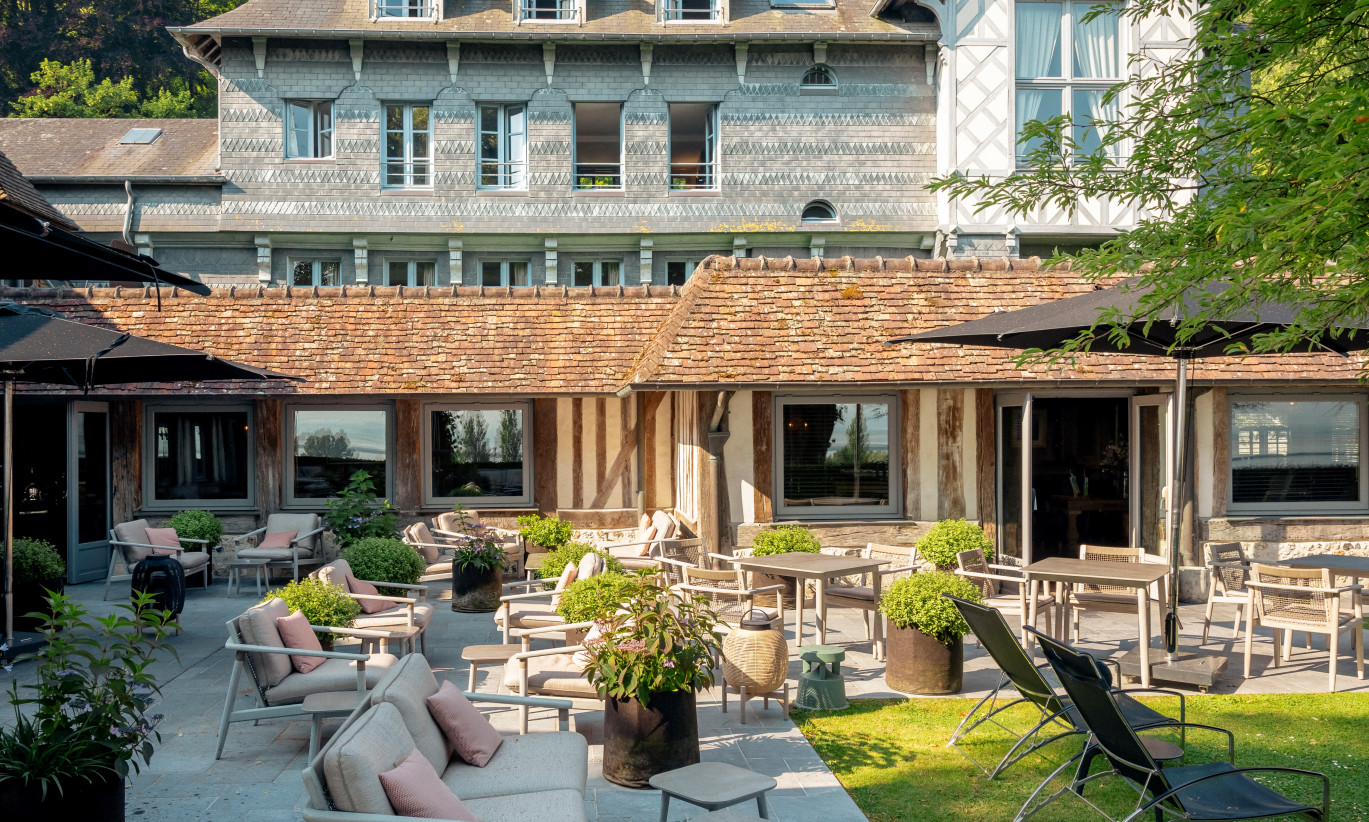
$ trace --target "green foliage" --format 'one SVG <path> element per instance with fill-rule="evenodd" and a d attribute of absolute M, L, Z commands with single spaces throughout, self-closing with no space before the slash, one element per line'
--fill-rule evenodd
<path fill-rule="evenodd" d="M 994 546 L 980 526 L 962 519 L 943 520 L 935 524 L 915 545 L 920 555 L 940 569 L 952 569 L 957 567 L 957 554 L 964 551 L 979 549 L 983 551 L 986 560 L 991 560 L 994 554 Z"/>
<path fill-rule="evenodd" d="M 705 597 L 671 590 L 644 576 L 638 589 L 610 606 L 613 615 L 601 622 L 603 636 L 585 642 L 590 661 L 585 670 L 590 682 L 609 698 L 635 698 L 646 708 L 653 694 L 706 689 L 713 685 L 713 656 L 720 652 L 720 638 L 716 630 L 716 614 L 709 608 Z"/>
<path fill-rule="evenodd" d="M 604 564 L 606 573 L 624 573 L 625 570 L 620 561 L 606 552 L 596 551 L 595 547 L 584 543 L 570 542 L 548 553 L 537 573 L 540 579 L 547 580 L 546 586 L 549 590 L 568 564 L 578 564 L 586 554 L 593 552 L 599 555 Z"/>
<path fill-rule="evenodd" d="M 64 577 L 66 573 L 66 565 L 62 556 L 51 543 L 41 539 L 25 538 L 16 538 L 13 542 L 13 569 L 15 584 L 43 582 L 58 577 Z"/>
<path fill-rule="evenodd" d="M 560 548 L 569 542 L 572 536 L 572 528 L 570 523 L 557 517 L 543 517 L 535 514 L 517 517 L 517 523 L 520 527 L 520 534 L 530 543 L 538 545 L 550 551 Z"/>
<path fill-rule="evenodd" d="M 220 546 L 223 529 L 222 521 L 216 516 L 206 511 L 193 509 L 179 512 L 170 519 L 169 526 L 175 530 L 179 538 L 207 540 L 205 550 L 211 552 Z"/>
<path fill-rule="evenodd" d="M 505 555 L 501 539 L 494 534 L 487 526 L 473 521 L 469 512 L 461 505 L 457 505 L 453 511 L 457 516 L 456 532 L 463 537 L 463 542 L 455 547 L 453 559 L 455 565 L 463 570 L 473 568 L 479 571 L 487 571 L 505 568 Z"/>
<path fill-rule="evenodd" d="M 753 542 L 754 555 L 759 557 L 794 552 L 819 553 L 821 547 L 817 538 L 809 528 L 799 525 L 782 525 L 770 530 L 763 531 L 755 535 Z"/>
<path fill-rule="evenodd" d="M 947 594 L 975 602 L 983 601 L 979 587 L 959 576 L 942 570 L 914 574 L 897 580 L 883 592 L 879 608 L 894 624 L 902 628 L 915 628 L 947 645 L 968 632 L 969 627 L 951 601 L 941 595 Z"/>
<path fill-rule="evenodd" d="M 100 118 L 123 117 L 183 118 L 196 116 L 194 95 L 187 82 L 181 78 L 173 78 L 173 88 L 161 87 L 140 104 L 133 77 L 125 77 L 115 83 L 108 77 L 96 82 L 91 60 L 79 59 L 67 64 L 45 59 L 30 77 L 36 88 L 11 103 L 18 117 L 91 117 Z"/>
<path fill-rule="evenodd" d="M 175 624 L 169 611 L 153 611 L 153 595 L 135 592 L 132 604 L 115 604 L 116 613 L 98 618 L 64 594 L 52 594 L 48 599 L 51 608 L 41 628 L 47 645 L 41 652 L 20 657 L 38 661 L 32 685 L 13 678 L 8 697 L 17 719 L 13 727 L 0 728 L 0 783 L 12 780 L 39 787 L 43 795 L 55 790 L 62 795 L 111 772 L 124 776 L 150 762 L 155 742 L 161 742 L 156 727 L 163 715 L 150 713 L 159 691 L 150 667 L 161 651 L 176 654 L 164 641 Z"/>
<path fill-rule="evenodd" d="M 1076 111 L 1074 119 L 1098 146 L 1086 151 L 1067 116 L 1028 124 L 1023 136 L 1034 148 L 1015 173 L 996 178 L 953 175 L 932 182 L 938 192 L 1015 215 L 1041 208 L 1075 212 L 1083 203 L 1110 200 L 1152 215 L 1094 249 L 1078 252 L 1072 270 L 1090 279 L 1139 276 L 1135 289 L 1147 289 L 1134 316 L 1144 318 L 1179 317 L 1179 342 L 1189 341 L 1220 317 L 1246 316 L 1263 304 L 1276 302 L 1299 306 L 1290 328 L 1271 328 L 1248 347 L 1257 352 L 1294 350 L 1327 329 L 1362 323 L 1369 305 L 1369 283 L 1364 262 L 1369 256 L 1369 76 L 1369 0 L 1213 0 L 1199 4 L 1171 0 L 1135 0 L 1089 14 L 1120 14 L 1122 31 L 1171 11 L 1192 16 L 1193 33 L 1181 49 L 1138 53 L 1131 78 L 1112 87 L 1103 106 L 1116 101 L 1119 115 L 1109 124 Z M 1102 338 L 1123 346 L 1131 343 L 1121 311 L 1104 311 L 1093 329 L 1052 352 L 1028 352 L 1023 360 L 1060 360 Z M 1210 291 L 1202 287 L 1219 281 L 1227 285 Z"/>
<path fill-rule="evenodd" d="M 392 539 L 398 537 L 398 515 L 388 500 L 378 497 L 374 481 L 369 473 L 359 469 L 349 478 L 349 482 L 338 497 L 329 499 L 325 504 L 325 512 L 322 517 L 338 545 L 346 547 L 360 540 L 375 537 Z"/>
<path fill-rule="evenodd" d="M 612 571 L 581 580 L 577 580 L 564 590 L 556 610 L 568 623 L 572 623 L 608 619 L 624 599 L 635 595 L 643 586 L 643 576 Z"/>
<path fill-rule="evenodd" d="M 368 537 L 353 543 L 344 550 L 342 555 L 351 567 L 353 574 L 359 579 L 377 582 L 397 583 L 410 585 L 415 584 L 426 568 L 426 561 L 414 548 L 397 539 L 378 537 Z M 405 596 L 404 589 L 388 589 L 377 586 L 383 594 Z"/>
<path fill-rule="evenodd" d="M 278 597 L 285 601 L 291 612 L 302 611 L 311 625 L 342 628 L 350 627 L 361 611 L 359 602 L 351 598 L 342 590 L 329 583 L 313 577 L 307 577 L 297 582 L 291 581 L 283 587 L 269 591 L 262 602 Z M 319 635 L 322 642 L 329 644 L 339 636 L 335 634 Z"/>

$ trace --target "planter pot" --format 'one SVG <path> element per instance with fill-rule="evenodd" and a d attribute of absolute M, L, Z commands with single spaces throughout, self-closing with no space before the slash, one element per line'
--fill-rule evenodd
<path fill-rule="evenodd" d="M 16 581 L 14 595 L 14 624 L 15 630 L 32 632 L 41 630 L 42 620 L 23 616 L 31 612 L 48 612 L 45 589 L 53 590 L 60 593 L 64 591 L 65 577 L 55 577 L 46 580 L 36 581 Z"/>
<path fill-rule="evenodd" d="M 605 704 L 603 766 L 604 777 L 615 784 L 636 789 L 648 788 L 650 776 L 700 762 L 695 693 L 691 691 L 652 694 L 649 707 L 644 708 L 636 699 L 607 699 Z"/>
<path fill-rule="evenodd" d="M 928 695 L 958 694 L 962 688 L 963 670 L 963 640 L 959 637 L 949 646 L 915 628 L 902 628 L 890 624 L 887 639 L 886 683 L 891 689 L 906 693 Z"/>
<path fill-rule="evenodd" d="M 80 782 L 66 787 L 62 796 L 51 790 L 45 799 L 40 799 L 40 790 L 35 786 L 26 786 L 13 780 L 0 783 L 0 808 L 4 808 L 6 819 L 69 819 L 84 822 L 125 822 L 125 797 L 124 780 L 113 773 L 100 775 L 91 783 Z"/>
<path fill-rule="evenodd" d="M 454 559 L 452 570 L 452 610 L 457 612 L 478 613 L 494 612 L 499 608 L 501 591 L 500 572 L 498 568 L 479 570 L 473 567 L 463 568 Z"/>

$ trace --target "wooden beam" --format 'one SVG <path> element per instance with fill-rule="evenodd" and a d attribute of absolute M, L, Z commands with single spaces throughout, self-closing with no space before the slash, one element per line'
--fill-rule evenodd
<path fill-rule="evenodd" d="M 644 494 L 644 505 L 647 511 L 653 511 L 663 506 L 657 495 L 658 469 L 656 457 L 658 409 L 667 395 L 665 392 L 647 392 L 640 395 L 642 410 L 643 471 L 642 486 Z"/>
<path fill-rule="evenodd" d="M 577 509 L 583 507 L 583 418 L 583 398 L 576 397 L 571 399 L 572 415 L 571 423 L 572 433 L 572 496 L 571 507 Z"/>
<path fill-rule="evenodd" d="M 990 541 L 997 545 L 996 522 L 996 464 L 994 394 L 992 389 L 981 388 L 975 391 L 977 444 L 977 478 L 978 514 L 984 530 Z"/>
<path fill-rule="evenodd" d="M 533 439 L 533 501 L 544 515 L 554 514 L 557 509 L 557 402 L 554 398 L 534 400 L 532 425 Z"/>
<path fill-rule="evenodd" d="M 636 455 L 638 444 L 636 435 L 637 429 L 637 424 L 634 414 L 635 400 L 631 397 L 618 398 L 619 408 L 620 428 L 625 444 L 630 433 L 632 440 L 632 453 Z M 633 473 L 629 468 L 622 477 L 620 487 L 621 507 L 626 508 L 633 505 L 633 490 L 631 480 Z"/>
<path fill-rule="evenodd" d="M 114 523 L 134 520 L 134 512 L 141 508 L 141 495 L 143 483 L 142 448 L 142 429 L 143 405 L 140 400 L 110 402 L 110 408 L 112 499 L 112 514 Z"/>
<path fill-rule="evenodd" d="M 1226 387 L 1213 387 L 1211 391 L 1212 434 L 1213 440 L 1212 477 L 1212 516 L 1217 517 L 1225 517 L 1227 510 L 1228 484 L 1230 465 L 1230 416 Z"/>
<path fill-rule="evenodd" d="M 965 517 L 965 503 L 963 489 L 962 449 L 964 421 L 964 393 L 962 389 L 938 389 L 937 394 L 938 449 L 938 519 L 952 519 Z"/>
<path fill-rule="evenodd" d="M 601 396 L 595 398 L 595 479 L 594 488 L 598 489 L 602 487 L 607 473 L 607 429 L 608 421 L 607 398 Z"/>
<path fill-rule="evenodd" d="M 920 403 L 921 391 L 917 389 L 900 390 L 901 405 L 900 416 L 901 461 L 902 469 L 904 504 L 904 518 L 916 521 L 922 519 L 921 501 L 920 428 Z"/>
<path fill-rule="evenodd" d="M 590 504 L 589 509 L 604 508 L 614 487 L 622 477 L 626 486 L 624 475 L 636 449 L 636 428 L 633 424 L 629 429 L 624 431 L 618 452 L 611 466 L 600 483 L 594 499 Z"/>
<path fill-rule="evenodd" d="M 287 482 L 291 479 L 283 477 L 282 424 L 283 404 L 281 399 L 265 398 L 256 400 L 254 406 L 256 443 L 255 453 L 256 504 L 261 513 L 263 524 L 266 516 L 280 510 L 282 498 L 282 482 Z"/>
<path fill-rule="evenodd" d="M 773 393 L 765 391 L 757 391 L 752 394 L 753 475 L 754 519 L 756 523 L 773 522 L 773 464 L 772 449 L 773 427 Z"/>
<path fill-rule="evenodd" d="M 420 507 L 422 478 L 421 463 L 421 425 L 419 400 L 412 398 L 400 398 L 395 401 L 396 443 L 395 470 L 393 481 L 395 507 L 401 510 L 412 511 Z"/>

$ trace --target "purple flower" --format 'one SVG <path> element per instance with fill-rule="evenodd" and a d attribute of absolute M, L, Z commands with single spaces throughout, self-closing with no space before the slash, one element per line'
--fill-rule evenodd
<path fill-rule="evenodd" d="M 672 659 L 666 659 L 662 665 L 666 668 L 672 668 L 672 669 L 676 667 L 676 662 Z"/>

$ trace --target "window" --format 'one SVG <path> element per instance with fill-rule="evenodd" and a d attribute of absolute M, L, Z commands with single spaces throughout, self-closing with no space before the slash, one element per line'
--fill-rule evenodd
<path fill-rule="evenodd" d="M 329 101 L 287 101 L 286 106 L 286 141 L 286 157 L 292 159 L 329 158 L 333 157 L 333 104 Z"/>
<path fill-rule="evenodd" d="M 578 287 L 587 286 L 617 286 L 622 283 L 621 274 L 621 261 L 613 260 L 611 261 L 578 261 L 574 263 L 573 276 L 573 285 Z"/>
<path fill-rule="evenodd" d="M 385 286 L 407 286 L 414 287 L 435 285 L 435 263 L 430 261 L 414 260 L 394 260 L 386 259 L 385 279 Z"/>
<path fill-rule="evenodd" d="M 394 18 L 431 19 L 435 17 L 437 5 L 436 0 L 374 0 L 374 16 L 378 18 Z"/>
<path fill-rule="evenodd" d="M 583 12 L 577 0 L 519 0 L 519 21 L 555 22 L 578 23 L 581 19 Z"/>
<path fill-rule="evenodd" d="M 336 260 L 310 259 L 297 259 L 291 261 L 291 277 L 290 284 L 294 286 L 340 286 L 340 261 Z"/>
<path fill-rule="evenodd" d="M 529 265 L 528 261 L 490 260 L 483 260 L 481 264 L 481 284 L 488 287 L 526 287 L 530 285 L 529 272 Z"/>
<path fill-rule="evenodd" d="M 287 502 L 321 501 L 340 492 L 357 470 L 368 471 L 380 494 L 391 496 L 388 488 L 390 453 L 390 411 L 382 407 L 322 407 L 292 406 L 287 409 L 287 441 L 292 444 L 287 453 Z"/>
<path fill-rule="evenodd" d="M 192 504 L 219 508 L 252 505 L 251 413 L 249 406 L 228 406 L 213 408 L 167 405 L 148 407 L 145 464 L 151 466 L 150 476 L 144 480 L 149 507 L 185 508 Z"/>
<path fill-rule="evenodd" d="M 834 0 L 771 0 L 770 5 L 774 8 L 824 9 L 836 8 Z"/>
<path fill-rule="evenodd" d="M 396 188 L 422 188 L 431 186 L 431 133 L 430 110 L 429 105 L 401 104 L 386 104 L 385 109 L 385 186 Z"/>
<path fill-rule="evenodd" d="M 1082 21 L 1092 7 L 1110 4 L 1092 0 L 1059 0 L 1055 2 L 1021 2 L 1016 5 L 1016 132 L 1019 138 L 1026 122 L 1068 114 L 1074 119 L 1073 137 L 1081 154 L 1089 154 L 1100 148 L 1102 136 L 1096 124 L 1117 120 L 1117 102 L 1103 102 L 1108 88 L 1122 79 L 1122 55 L 1118 14 L 1105 12 L 1086 23 Z M 1017 146 L 1019 164 L 1030 152 L 1041 145 L 1037 139 Z M 1108 149 L 1115 160 L 1117 146 Z"/>
<path fill-rule="evenodd" d="M 718 190 L 717 155 L 717 106 L 712 104 L 685 103 L 668 105 L 670 136 L 670 190 Z"/>
<path fill-rule="evenodd" d="M 510 105 L 483 105 L 479 106 L 478 139 L 480 150 L 478 187 L 485 189 L 526 189 L 526 173 L 527 127 L 526 108 L 523 104 Z"/>
<path fill-rule="evenodd" d="M 836 93 L 837 89 L 837 81 L 835 75 L 826 64 L 817 64 L 810 67 L 805 73 L 800 82 L 800 93 L 805 94 Z"/>
<path fill-rule="evenodd" d="M 801 215 L 801 221 L 806 223 L 821 222 L 837 222 L 837 215 L 834 207 L 825 201 L 816 200 L 807 204 L 804 208 Z"/>
<path fill-rule="evenodd" d="M 898 430 L 896 399 L 889 397 L 780 398 L 775 408 L 776 467 L 780 488 L 777 510 L 790 517 L 837 518 L 899 514 L 897 448 L 891 438 Z"/>
<path fill-rule="evenodd" d="M 1231 510 L 1281 511 L 1359 509 L 1366 507 L 1365 473 L 1360 466 L 1365 432 L 1365 401 L 1364 397 L 1326 398 L 1253 397 L 1232 399 L 1230 409 Z"/>
<path fill-rule="evenodd" d="M 478 505 L 483 502 L 520 505 L 532 504 L 531 460 L 525 459 L 525 443 L 529 443 L 530 403 L 431 405 L 426 415 L 427 431 L 425 504 L 451 505 L 457 502 Z"/>
<path fill-rule="evenodd" d="M 659 7 L 660 20 L 664 22 L 723 22 L 722 0 L 661 0 Z"/>
<path fill-rule="evenodd" d="M 683 286 L 687 281 L 697 267 L 697 264 L 684 261 L 669 261 L 667 264 L 667 285 Z"/>
<path fill-rule="evenodd" d="M 574 108 L 575 133 L 574 186 L 577 190 L 619 190 L 623 189 L 622 164 L 622 105 L 615 103 L 575 103 Z"/>

